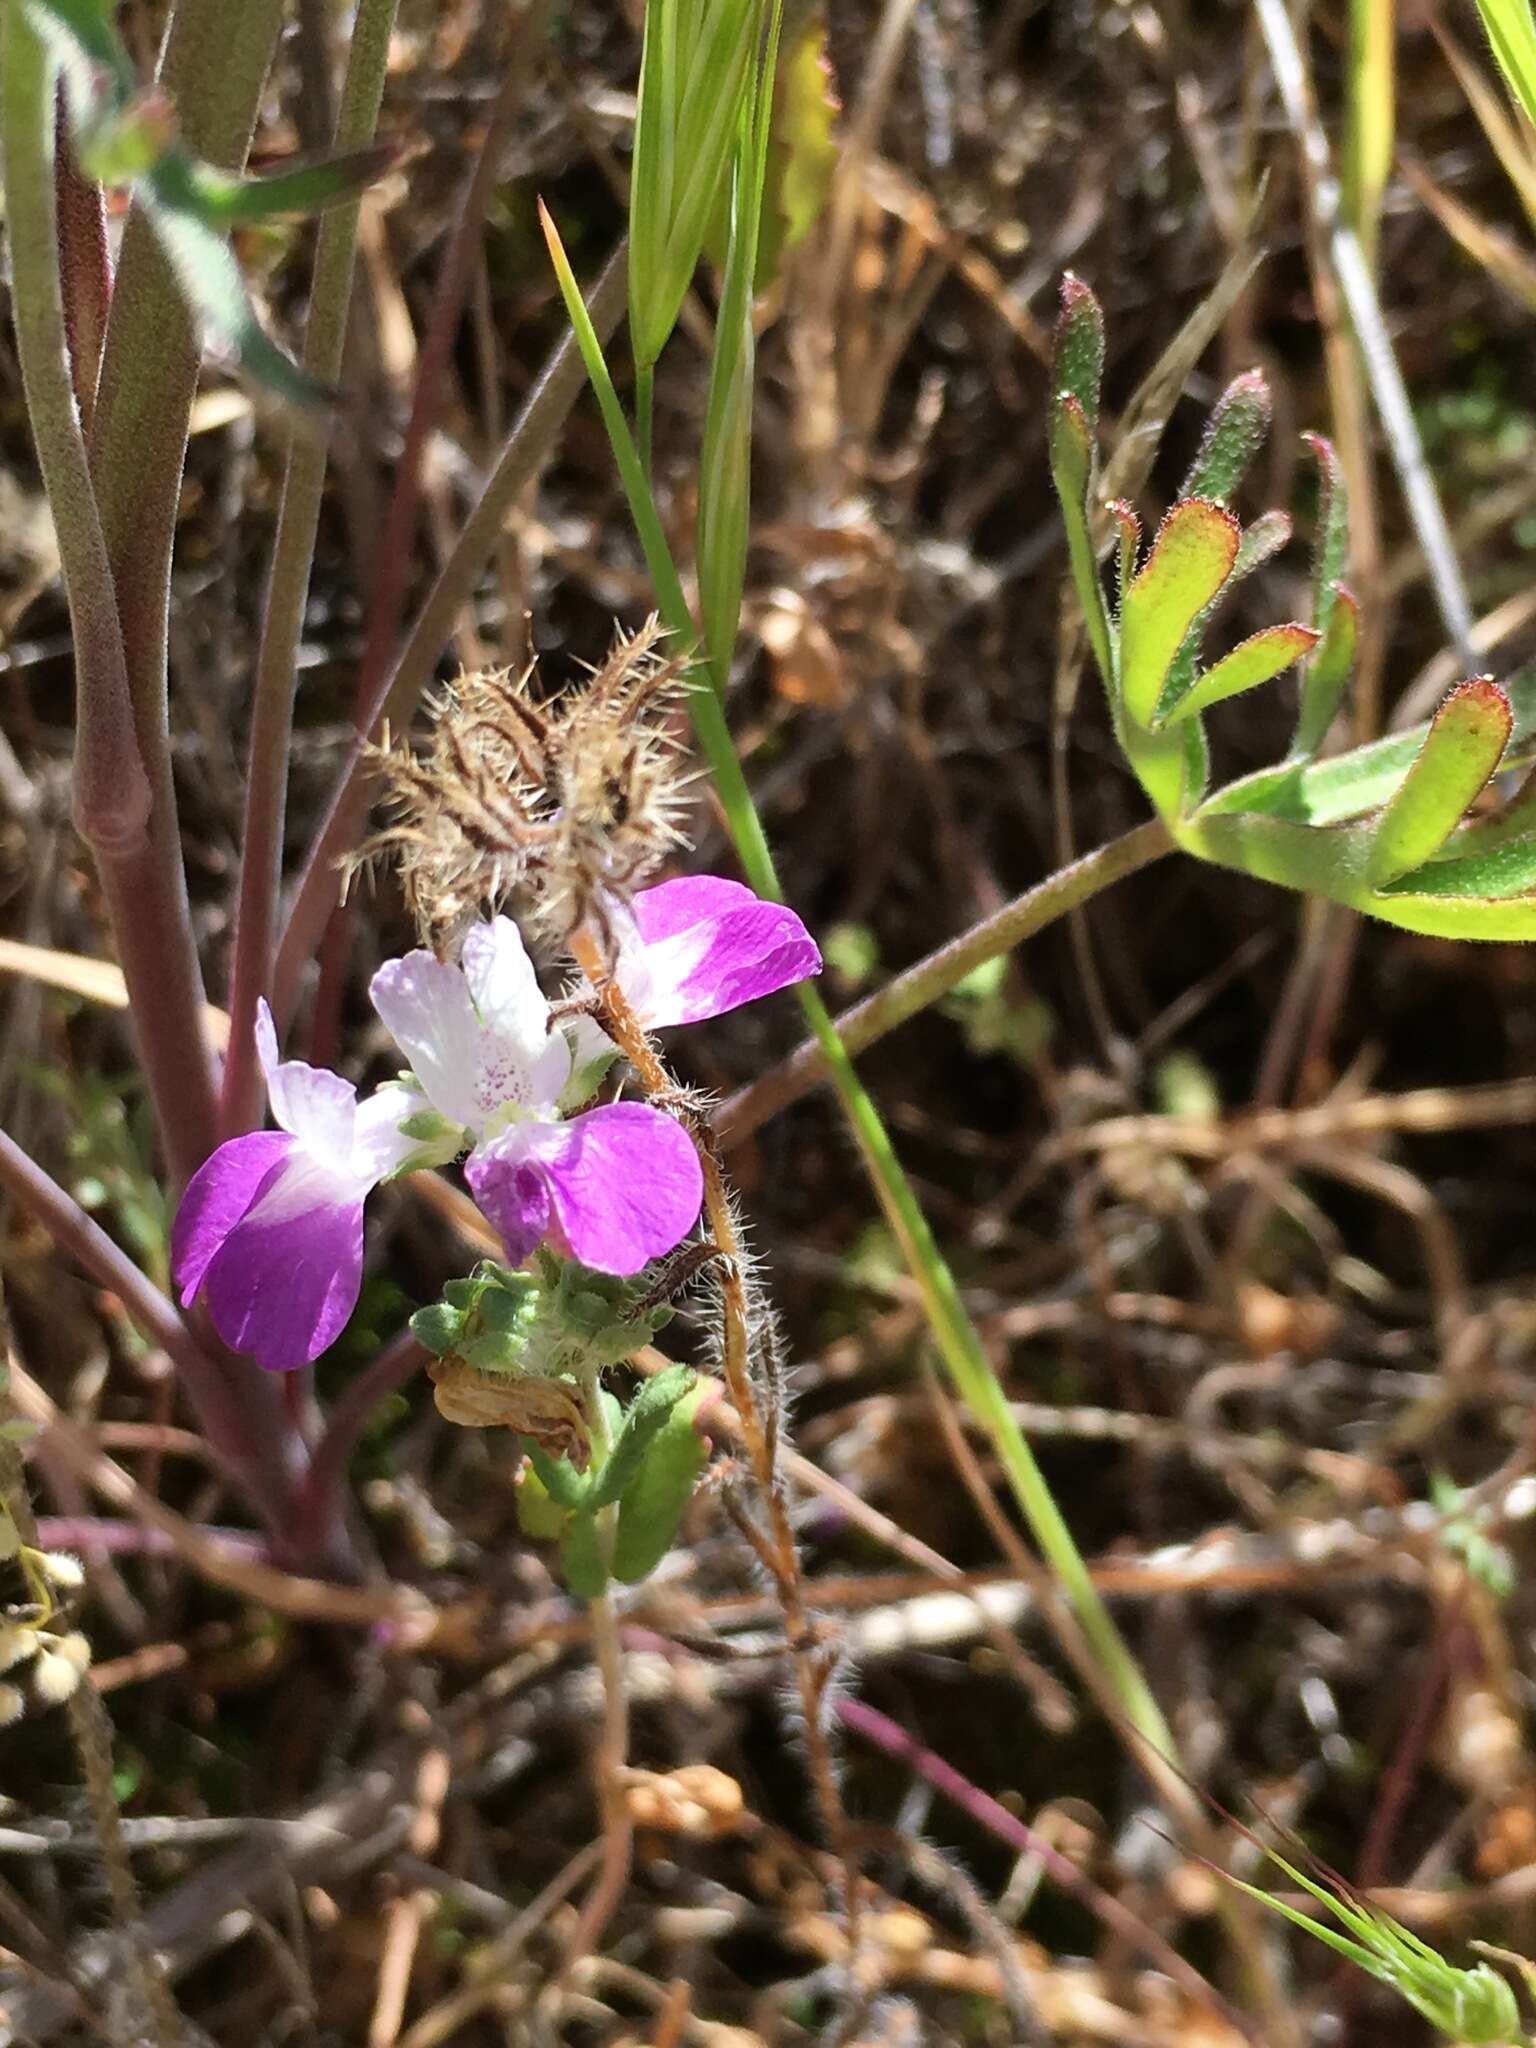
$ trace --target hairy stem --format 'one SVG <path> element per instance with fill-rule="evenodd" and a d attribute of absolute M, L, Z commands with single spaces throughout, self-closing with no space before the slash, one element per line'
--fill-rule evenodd
<path fill-rule="evenodd" d="M 260 1121 L 262 1091 L 253 1038 L 256 1002 L 269 991 L 281 879 L 283 835 L 299 644 L 318 528 L 327 462 L 326 442 L 309 425 L 289 427 L 284 479 L 256 666 L 230 1004 L 230 1038 L 222 1101 L 222 1127 L 225 1137 L 249 1130 Z M 340 376 L 353 279 L 360 201 L 329 208 L 319 226 L 303 361 L 320 382 L 334 385 Z M 398 0 L 362 0 L 351 30 L 348 65 L 333 146 L 339 151 L 356 149 L 371 140 L 376 128 Z"/>
<path fill-rule="evenodd" d="M 832 1025 L 847 1055 L 855 1056 L 947 994 L 974 969 L 1011 950 L 1113 884 L 1174 850 L 1175 843 L 1162 821 L 1153 818 L 1038 883 L 964 933 L 900 973 L 876 993 L 838 1015 Z M 722 1105 L 713 1122 L 720 1140 L 728 1149 L 827 1078 L 830 1070 L 820 1041 L 813 1037 L 802 1043 L 791 1055 Z"/>
<path fill-rule="evenodd" d="M 357 707 L 357 735 L 309 849 L 278 948 L 272 1001 L 281 1029 L 297 1004 L 303 970 L 313 955 L 340 894 L 340 866 L 357 844 L 366 815 L 370 781 L 366 746 L 386 722 L 395 727 L 407 721 L 450 636 L 459 610 L 472 596 L 477 579 L 500 539 L 510 509 L 547 459 L 582 386 L 582 360 L 575 342 L 567 335 L 554 350 L 512 428 L 477 503 L 425 601 L 393 670 L 381 676 L 367 703 Z M 593 289 L 589 316 L 604 334 L 617 325 L 624 303 L 625 251 L 620 243 Z"/>
<path fill-rule="evenodd" d="M 707 1138 L 698 1132 L 704 1186 L 704 1216 L 714 1247 L 724 1256 L 719 1282 L 723 1315 L 721 1366 L 768 1526 L 753 1546 L 775 1583 L 783 1615 L 813 1785 L 828 1841 L 845 1869 L 845 1903 L 851 1939 L 856 1947 L 860 1905 L 857 1869 L 827 1727 L 831 1668 L 807 1601 L 799 1550 L 778 1460 L 778 1417 L 764 1412 L 753 1369 L 751 1331 L 745 1279 L 746 1251 L 720 1165 Z M 676 1087 L 611 975 L 600 941 L 585 927 L 572 937 L 573 958 L 599 992 L 604 1026 L 634 1068 L 646 1095 L 665 1099 Z"/>

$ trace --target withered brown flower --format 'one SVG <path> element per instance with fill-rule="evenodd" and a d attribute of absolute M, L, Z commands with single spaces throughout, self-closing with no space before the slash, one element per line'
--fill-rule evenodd
<path fill-rule="evenodd" d="M 663 629 L 653 616 L 636 634 L 616 636 L 611 654 L 586 682 L 539 703 L 532 693 L 534 670 L 469 673 L 447 687 L 433 707 L 425 743 L 379 750 L 380 773 L 393 818 L 365 847 L 363 858 L 389 853 L 398 860 L 405 895 L 423 942 L 446 955 L 472 920 L 510 900 L 558 944 L 608 896 L 629 894 L 683 838 L 681 823 L 690 771 L 671 716 L 680 700 L 688 660 L 662 654 Z"/>

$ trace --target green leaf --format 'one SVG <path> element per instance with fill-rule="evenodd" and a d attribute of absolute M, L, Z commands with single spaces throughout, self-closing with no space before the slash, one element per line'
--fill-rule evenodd
<path fill-rule="evenodd" d="M 1120 689 L 1127 715 L 1139 724 L 1148 725 L 1157 708 L 1170 669 L 1196 619 L 1213 602 L 1231 573 L 1239 546 L 1239 524 L 1227 510 L 1209 500 L 1189 499 L 1177 502 L 1162 522 L 1148 558 L 1127 590 L 1121 617 Z"/>
<path fill-rule="evenodd" d="M 1093 471 L 1093 436 L 1079 398 L 1068 392 L 1053 402 L 1049 435 L 1050 464 L 1067 535 L 1070 568 L 1089 640 L 1107 691 L 1114 688 L 1113 645 L 1089 518 L 1088 501 Z"/>
<path fill-rule="evenodd" d="M 1348 562 L 1348 502 L 1343 471 L 1332 442 L 1318 433 L 1307 433 L 1301 437 L 1317 463 L 1319 474 L 1319 501 L 1312 567 L 1313 625 L 1326 636 L 1330 611 Z"/>
<path fill-rule="evenodd" d="M 287 166 L 250 177 L 237 177 L 177 154 L 159 183 L 162 201 L 182 204 L 212 228 L 227 230 L 240 225 L 260 224 L 285 215 L 314 213 L 352 199 L 389 169 L 400 154 L 393 143 L 383 142 L 306 163 Z"/>
<path fill-rule="evenodd" d="M 1447 840 L 1496 769 L 1514 726 L 1508 697 L 1489 678 L 1466 681 L 1450 694 L 1434 717 L 1418 756 L 1375 827 L 1367 869 L 1367 880 L 1378 889 L 1426 863 Z"/>
<path fill-rule="evenodd" d="M 1290 540 L 1294 528 L 1288 514 L 1279 510 L 1270 510 L 1260 515 L 1243 531 L 1230 580 L 1232 584 L 1247 577 L 1278 553 Z"/>
<path fill-rule="evenodd" d="M 1183 498 L 1203 498 L 1224 504 L 1232 496 L 1267 434 L 1272 414 L 1272 399 L 1263 373 L 1255 369 L 1235 379 L 1223 393 L 1212 412 L 1199 451 L 1179 494 Z"/>
<path fill-rule="evenodd" d="M 602 1533 L 593 1516 L 573 1515 L 560 1538 L 559 1555 L 561 1572 L 568 1589 L 580 1598 L 597 1599 L 605 1592 L 610 1576 Z"/>
<path fill-rule="evenodd" d="M 1477 0 L 1484 27 L 1493 53 L 1508 86 L 1529 121 L 1536 124 L 1536 26 L 1529 0 Z"/>
<path fill-rule="evenodd" d="M 1138 515 L 1124 499 L 1116 499 L 1107 509 L 1115 521 L 1117 530 L 1116 567 L 1117 616 L 1123 608 L 1125 595 L 1136 573 L 1140 550 L 1141 526 Z"/>
<path fill-rule="evenodd" d="M 668 1366 L 643 1383 L 628 1409 L 606 1462 L 594 1477 L 588 1499 L 593 1510 L 609 1505 L 623 1497 L 634 1482 L 658 1433 L 666 1426 L 675 1407 L 695 1389 L 698 1375 L 687 1366 Z"/>
<path fill-rule="evenodd" d="M 1295 755 L 1310 756 L 1322 745 L 1335 718 L 1356 659 L 1359 629 L 1359 606 L 1352 592 L 1342 584 L 1337 584 L 1321 643 L 1304 673 L 1299 717 L 1293 747 Z"/>
<path fill-rule="evenodd" d="M 1293 623 L 1266 628 L 1250 636 L 1210 667 L 1176 703 L 1167 708 L 1160 707 L 1153 729 L 1198 715 L 1218 703 L 1269 682 L 1316 645 L 1318 636 L 1311 628 Z"/>
<path fill-rule="evenodd" d="M 633 1584 L 650 1574 L 670 1547 L 709 1454 L 709 1445 L 694 1425 L 697 1396 L 676 1405 L 653 1443 L 636 1480 L 625 1495 L 619 1510 L 613 1550 L 613 1574 L 625 1583 Z"/>
<path fill-rule="evenodd" d="M 1056 328 L 1051 388 L 1056 399 L 1072 398 L 1090 436 L 1097 425 L 1105 351 L 1105 331 L 1102 310 L 1093 291 L 1070 271 L 1063 276 L 1060 287 L 1061 309 Z"/>
<path fill-rule="evenodd" d="M 1533 895 L 1536 890 L 1536 835 L 1519 837 L 1497 847 L 1447 858 L 1436 855 L 1428 863 L 1388 885 L 1385 893 L 1478 900 L 1483 903 L 1499 903 Z"/>

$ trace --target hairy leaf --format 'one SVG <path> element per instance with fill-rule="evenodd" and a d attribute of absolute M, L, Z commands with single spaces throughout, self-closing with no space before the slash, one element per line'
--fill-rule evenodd
<path fill-rule="evenodd" d="M 1222 394 L 1210 416 L 1199 451 L 1181 489 L 1180 497 L 1210 499 L 1223 504 L 1231 497 L 1267 435 L 1272 415 L 1272 399 L 1263 373 L 1255 369 L 1235 379 Z"/>
<path fill-rule="evenodd" d="M 635 1482 L 660 1431 L 666 1426 L 675 1408 L 696 1388 L 697 1374 L 689 1367 L 669 1366 L 644 1383 L 625 1413 L 622 1427 L 604 1465 L 595 1477 L 588 1497 L 590 1507 L 597 1509 L 620 1500 Z"/>
<path fill-rule="evenodd" d="M 697 1396 L 678 1404 L 655 1439 L 636 1480 L 625 1495 L 619 1511 L 613 1551 L 613 1572 L 624 1583 L 635 1583 L 647 1576 L 669 1549 L 707 1459 L 710 1447 L 694 1425 Z"/>
<path fill-rule="evenodd" d="M 1222 507 L 1208 500 L 1190 499 L 1178 502 L 1163 521 L 1147 560 L 1127 590 L 1121 618 L 1121 689 L 1126 712 L 1136 723 L 1147 725 L 1157 708 L 1169 671 L 1195 620 L 1214 600 L 1229 576 L 1237 555 L 1240 534 L 1236 519 Z"/>
<path fill-rule="evenodd" d="M 1508 699 L 1490 678 L 1468 681 L 1452 692 L 1435 715 L 1418 757 L 1376 823 L 1366 877 L 1378 888 L 1427 863 L 1450 836 L 1498 766 L 1514 724 Z"/>
<path fill-rule="evenodd" d="M 1311 628 L 1294 623 L 1265 628 L 1249 637 L 1210 667 L 1178 701 L 1166 710 L 1161 707 L 1155 725 L 1178 722 L 1199 714 L 1218 703 L 1269 682 L 1316 645 L 1318 636 Z"/>
<path fill-rule="evenodd" d="M 1073 398 L 1090 434 L 1097 425 L 1105 351 L 1105 334 L 1102 310 L 1093 291 L 1071 272 L 1064 274 L 1061 284 L 1061 309 L 1056 328 L 1052 376 L 1053 395 Z"/>

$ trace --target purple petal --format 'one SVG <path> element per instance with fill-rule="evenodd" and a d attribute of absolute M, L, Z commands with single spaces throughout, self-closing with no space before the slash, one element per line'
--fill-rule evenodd
<path fill-rule="evenodd" d="M 759 898 L 741 885 L 715 876 L 693 876 L 662 884 L 635 897 L 632 911 L 642 945 L 642 957 L 636 964 L 634 1000 L 642 1021 L 653 1028 L 693 1022 L 724 1013 L 819 972 L 822 964 L 818 949 L 798 916 L 785 905 Z M 627 964 L 621 951 L 619 971 L 622 982 Z"/>
<path fill-rule="evenodd" d="M 203 1163 L 186 1188 L 172 1227 L 170 1243 L 172 1269 L 185 1306 L 196 1293 L 210 1264 L 230 1233 L 250 1209 L 275 1171 L 296 1147 L 297 1140 L 283 1132 L 255 1132 L 226 1141 Z"/>
<path fill-rule="evenodd" d="M 267 1370 L 286 1371 L 311 1362 L 335 1340 L 356 1305 L 361 1283 L 364 1244 L 362 1200 L 336 1200 L 333 1185 L 301 1160 L 282 1162 L 208 1263 L 201 1289 L 216 1328 L 229 1346 L 252 1356 Z"/>
<path fill-rule="evenodd" d="M 511 1264 L 521 1264 L 545 1235 L 551 1220 L 550 1193 L 542 1170 L 516 1141 L 530 1126 L 520 1124 L 474 1152 L 465 1165 L 466 1180 L 483 1215 L 500 1236 Z"/>
<path fill-rule="evenodd" d="M 466 1171 L 477 1198 L 505 1238 L 507 1213 L 527 1231 L 538 1209 L 532 1193 L 535 1181 L 543 1185 L 545 1208 L 541 1235 L 594 1269 L 620 1276 L 633 1274 L 680 1243 L 697 1218 L 704 1188 L 696 1149 L 681 1124 L 648 1104 L 620 1103 L 597 1108 L 565 1123 L 525 1122 L 510 1128 L 470 1162 Z"/>

